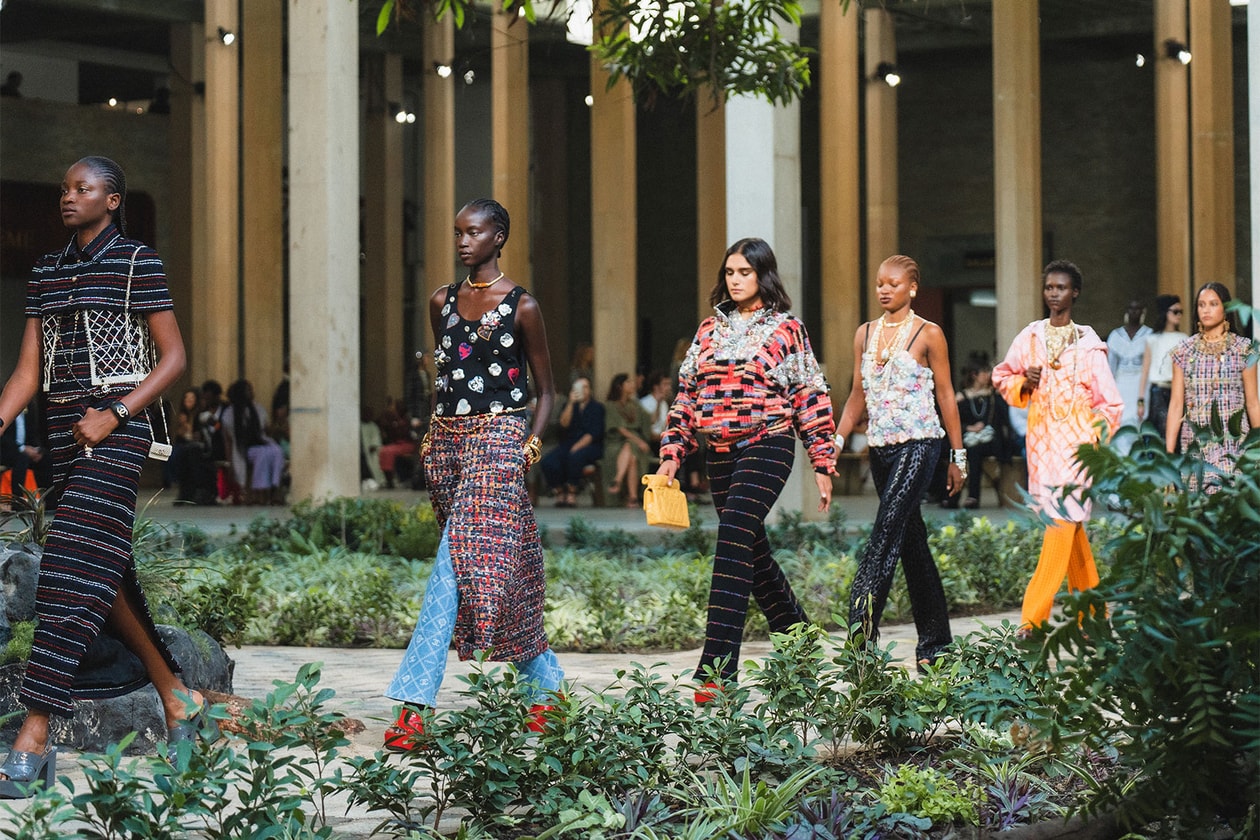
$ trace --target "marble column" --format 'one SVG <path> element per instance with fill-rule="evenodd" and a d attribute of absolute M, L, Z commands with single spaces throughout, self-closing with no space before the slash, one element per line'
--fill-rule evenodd
<path fill-rule="evenodd" d="M 996 290 L 997 303 L 996 332 L 998 348 L 1005 348 L 1022 327 L 1041 315 L 1040 274 L 1044 255 L 1042 222 L 1040 55 L 1038 5 L 1037 1 L 993 3 L 993 26 Z"/>
<path fill-rule="evenodd" d="M 866 199 L 866 263 L 864 275 L 873 286 L 882 259 L 900 253 L 898 225 L 898 172 L 897 97 L 895 88 L 875 78 L 880 63 L 896 64 L 895 26 L 892 15 L 884 9 L 871 7 L 864 10 L 866 99 L 865 103 Z M 881 313 L 876 295 L 868 295 L 867 318 L 877 318 Z"/>
<path fill-rule="evenodd" d="M 726 233 L 726 130 L 723 99 L 714 99 L 710 90 L 706 88 L 696 94 L 696 136 L 697 250 L 696 257 L 697 323 L 712 314 L 712 307 L 709 302 L 721 256 L 729 244 Z"/>
<path fill-rule="evenodd" d="M 1231 8 L 1228 0 L 1189 0 L 1190 50 L 1193 57 L 1190 67 L 1191 187 L 1193 229 L 1192 254 L 1193 283 L 1196 288 L 1209 281 L 1222 282 L 1232 290 L 1236 289 L 1234 193 L 1233 71 L 1231 25 Z"/>
<path fill-rule="evenodd" d="M 1158 293 L 1179 295 L 1185 303 L 1190 290 L 1191 271 L 1190 260 L 1191 246 L 1188 66 L 1166 56 L 1165 42 L 1169 40 L 1187 44 L 1187 17 L 1185 0 L 1155 0 L 1153 57 L 1155 84 L 1155 151 L 1157 282 Z"/>
<path fill-rule="evenodd" d="M 292 458 L 293 496 L 297 499 L 357 495 L 359 491 L 359 234 L 357 222 L 359 199 L 358 2 L 343 0 L 289 0 L 289 110 L 291 315 Z"/>

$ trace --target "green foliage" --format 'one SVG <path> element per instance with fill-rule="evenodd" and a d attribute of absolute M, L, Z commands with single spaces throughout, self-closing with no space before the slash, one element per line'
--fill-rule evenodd
<path fill-rule="evenodd" d="M 590 551 L 599 552 L 612 557 L 625 557 L 641 551 L 643 546 L 635 536 L 620 528 L 600 528 L 581 517 L 574 517 L 569 520 L 565 533 L 565 547 L 578 551 Z"/>
<path fill-rule="evenodd" d="M 239 540 L 239 545 L 263 552 L 304 551 L 337 547 L 374 554 L 392 554 L 410 559 L 431 559 L 435 554 L 440 535 L 431 509 L 428 505 L 406 506 L 389 500 L 358 498 L 339 498 L 318 504 L 308 499 L 295 504 L 287 521 L 261 515 L 254 519 Z"/>
<path fill-rule="evenodd" d="M 975 783 L 968 781 L 959 782 L 942 771 L 932 767 L 919 767 L 912 763 L 904 763 L 894 771 L 889 769 L 879 789 L 879 799 L 888 809 L 930 819 L 935 824 L 961 821 L 969 825 L 979 825 L 979 802 L 984 798 L 984 791 Z"/>
<path fill-rule="evenodd" d="M 1012 520 L 997 528 L 988 519 L 963 512 L 956 515 L 951 523 L 929 532 L 929 544 L 949 594 L 951 607 L 1019 603 L 1039 554 L 1044 529 Z"/>
<path fill-rule="evenodd" d="M 1111 568 L 1098 587 L 1065 600 L 1064 613 L 1082 619 L 1063 623 L 1044 638 L 1043 663 L 1050 673 L 1049 703 L 1036 722 L 1055 745 L 1080 744 L 1099 751 L 1115 745 L 1122 765 L 1131 771 L 1104 780 L 1092 808 L 1115 808 L 1131 827 L 1174 813 L 1183 832 L 1206 832 L 1219 819 L 1242 815 L 1260 790 L 1260 691 L 1255 678 L 1260 658 L 1260 542 L 1260 430 L 1253 430 L 1245 441 L 1233 480 L 1212 494 L 1187 492 L 1186 477 L 1197 469 L 1192 456 L 1166 454 L 1161 437 L 1147 429 L 1126 459 L 1109 448 L 1081 448 L 1080 455 L 1097 500 L 1107 499 L 1129 516 L 1130 524 L 1110 539 Z"/>
<path fill-rule="evenodd" d="M 46 509 L 45 491 L 37 490 L 32 491 L 24 487 L 17 487 L 10 495 L 0 496 L 0 505 L 8 509 L 0 510 L 0 538 L 7 542 L 44 544 L 51 521 Z"/>
<path fill-rule="evenodd" d="M 782 511 L 774 522 L 767 524 L 766 530 L 769 543 L 775 548 L 791 550 L 798 553 L 820 550 L 837 555 L 845 554 L 854 548 L 846 529 L 847 515 L 839 504 L 830 508 L 827 519 L 824 523 L 805 521 L 802 513 L 798 511 Z"/>
<path fill-rule="evenodd" d="M 3 659 L 0 664 L 6 664 L 14 662 L 23 662 L 29 659 L 35 627 L 35 621 L 20 621 L 11 625 L 10 629 L 11 633 L 10 637 L 4 648 Z"/>

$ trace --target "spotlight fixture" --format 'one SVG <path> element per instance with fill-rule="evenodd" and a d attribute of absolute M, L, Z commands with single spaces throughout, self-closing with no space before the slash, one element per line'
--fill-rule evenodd
<path fill-rule="evenodd" d="M 226 46 L 232 45 L 236 39 L 235 33 L 222 26 L 218 26 L 218 39 Z"/>
<path fill-rule="evenodd" d="M 592 107 L 594 103 L 594 99 L 592 95 L 588 94 L 584 97 L 585 106 Z"/>
<path fill-rule="evenodd" d="M 1175 59 L 1184 65 L 1188 65 L 1192 61 L 1192 56 L 1185 44 L 1173 38 L 1170 38 L 1164 41 L 1164 45 L 1166 56 L 1171 59 Z"/>
<path fill-rule="evenodd" d="M 1146 58 L 1144 54 L 1138 53 L 1136 57 L 1135 63 L 1137 67 L 1144 67 L 1146 63 Z"/>
<path fill-rule="evenodd" d="M 453 70 L 450 63 L 434 62 L 434 70 L 439 77 L 444 79 L 451 77 Z"/>
<path fill-rule="evenodd" d="M 895 65 L 889 62 L 879 62 L 872 77 L 872 81 L 881 81 L 894 88 L 901 83 L 901 78 Z"/>
<path fill-rule="evenodd" d="M 475 73 L 472 69 L 468 69 L 463 75 L 463 80 L 466 85 L 472 85 L 475 80 Z"/>

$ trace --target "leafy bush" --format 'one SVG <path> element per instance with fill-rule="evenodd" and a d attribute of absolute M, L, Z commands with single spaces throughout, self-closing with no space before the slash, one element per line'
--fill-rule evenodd
<path fill-rule="evenodd" d="M 984 791 L 977 785 L 969 781 L 959 782 L 938 769 L 928 766 L 920 768 L 910 762 L 899 766 L 895 771 L 890 768 L 879 790 L 879 798 L 890 810 L 927 818 L 935 824 L 961 821 L 971 825 L 979 825 L 978 805 L 984 799 Z"/>
<path fill-rule="evenodd" d="M 409 507 L 387 500 L 359 498 L 339 498 L 322 503 L 305 500 L 293 505 L 290 519 L 279 520 L 263 515 L 255 518 L 237 542 L 258 551 L 286 551 L 310 547 L 321 549 L 336 547 L 376 554 L 392 553 L 411 559 L 432 559 L 440 537 L 431 509 L 426 505 Z"/>
<path fill-rule="evenodd" d="M 1120 507 L 1132 523 L 1110 539 L 1111 568 L 1098 587 L 1066 599 L 1062 609 L 1070 619 L 1044 636 L 1043 667 L 1049 671 L 1048 706 L 1036 721 L 1054 745 L 1081 744 L 1098 751 L 1114 746 L 1132 775 L 1118 774 L 1103 782 L 1091 809 L 1114 808 L 1123 822 L 1133 827 L 1175 813 L 1179 831 L 1206 836 L 1219 819 L 1241 820 L 1250 808 L 1253 818 L 1260 784 L 1260 691 L 1255 678 L 1260 657 L 1260 540 L 1255 539 L 1260 518 L 1260 430 L 1253 429 L 1244 442 L 1235 479 L 1212 494 L 1188 492 L 1186 477 L 1198 468 L 1192 456 L 1166 454 L 1161 436 L 1148 427 L 1125 459 L 1109 448 L 1081 447 L 1080 458 L 1093 483 L 1092 496 Z"/>

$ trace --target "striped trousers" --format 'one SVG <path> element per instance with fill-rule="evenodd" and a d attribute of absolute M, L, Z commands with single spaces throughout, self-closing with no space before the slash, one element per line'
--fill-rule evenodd
<path fill-rule="evenodd" d="M 850 628 L 857 624 L 866 638 L 873 642 L 878 640 L 879 627 L 899 558 L 904 571 L 918 637 L 916 659 L 934 661 L 941 650 L 952 641 L 945 596 L 939 574 L 928 546 L 926 527 L 919 508 L 941 454 L 944 439 L 916 439 L 899 444 L 870 448 L 870 470 L 880 501 L 872 532 L 862 555 L 850 592 Z"/>
<path fill-rule="evenodd" d="M 772 435 L 741 449 L 719 452 L 709 447 L 707 461 L 712 498 L 720 520 L 708 606 L 705 646 L 695 675 L 697 680 L 707 680 L 707 669 L 718 668 L 723 682 L 735 679 L 750 595 L 755 598 L 773 632 L 785 632 L 795 624 L 808 621 L 779 564 L 773 559 L 765 530 L 765 520 L 790 475 L 795 452 L 795 438 L 791 435 Z"/>

